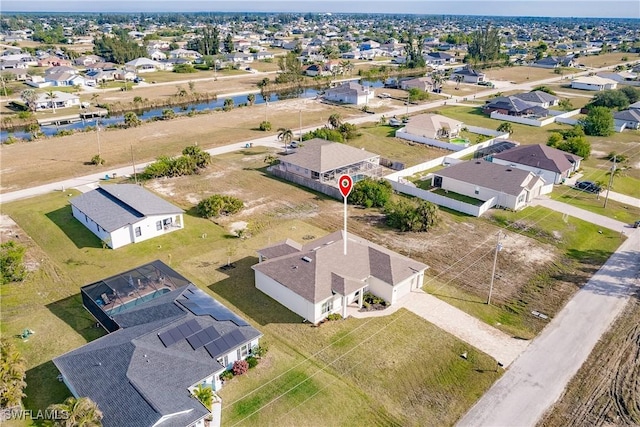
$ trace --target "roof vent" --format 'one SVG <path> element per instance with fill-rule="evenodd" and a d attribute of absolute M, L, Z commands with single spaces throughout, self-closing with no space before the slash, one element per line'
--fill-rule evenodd
<path fill-rule="evenodd" d="M 312 259 L 306 256 L 305 256 L 301 258 L 303 259 L 302 260 L 309 263 L 312 262 Z"/>
<path fill-rule="evenodd" d="M 511 172 L 512 170 L 513 169 L 509 168 L 505 170 L 508 172 Z"/>

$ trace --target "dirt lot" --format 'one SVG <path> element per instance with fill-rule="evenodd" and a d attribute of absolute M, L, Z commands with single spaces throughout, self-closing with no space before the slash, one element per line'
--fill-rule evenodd
<path fill-rule="evenodd" d="M 624 311 L 607 334 L 603 336 L 588 359 L 573 379 L 562 397 L 539 424 L 540 427 L 565 426 L 640 426 L 640 326 L 637 321 L 640 317 L 640 294 L 636 293 Z"/>

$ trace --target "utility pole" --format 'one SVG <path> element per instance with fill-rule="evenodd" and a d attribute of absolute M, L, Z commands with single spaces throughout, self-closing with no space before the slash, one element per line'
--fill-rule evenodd
<path fill-rule="evenodd" d="M 101 154 L 101 150 L 100 137 L 100 127 L 99 116 L 96 120 L 96 126 L 97 138 L 98 152 L 98 156 L 102 155 Z"/>
<path fill-rule="evenodd" d="M 136 168 L 134 159 L 133 148 L 132 143 L 130 141 L 131 158 L 133 171 L 134 179 L 136 186 L 138 183 L 137 179 Z"/>
<path fill-rule="evenodd" d="M 501 232 L 500 230 L 497 235 L 497 239 L 496 244 L 494 256 L 493 265 L 491 276 L 490 287 L 489 293 L 487 301 L 487 305 L 490 305 L 493 287 L 496 267 L 497 262 L 497 258 L 498 252 L 502 249 L 502 245 L 500 244 Z"/>
<path fill-rule="evenodd" d="M 299 110 L 299 142 L 301 145 L 302 141 L 302 110 Z"/>
<path fill-rule="evenodd" d="M 612 183 L 615 171 L 616 171 L 616 157 L 618 157 L 614 155 L 613 158 L 613 165 L 610 172 L 610 179 L 608 185 L 603 208 L 606 208 L 610 190 Z"/>

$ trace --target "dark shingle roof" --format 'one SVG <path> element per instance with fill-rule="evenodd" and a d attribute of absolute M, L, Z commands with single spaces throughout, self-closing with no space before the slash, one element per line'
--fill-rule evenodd
<path fill-rule="evenodd" d="M 625 110 L 614 113 L 614 119 L 626 121 L 631 122 L 640 122 L 640 110 L 632 109 L 628 110 Z"/>
<path fill-rule="evenodd" d="M 530 104 L 523 100 L 513 96 L 509 96 L 505 97 L 497 97 L 485 104 L 484 108 L 488 108 L 501 109 L 517 113 L 532 110 L 535 106 Z"/>
<path fill-rule="evenodd" d="M 106 231 L 111 232 L 124 226 L 138 222 L 143 218 L 150 215 L 176 214 L 183 213 L 184 211 L 140 186 L 133 184 L 118 184 L 116 185 L 107 185 L 88 192 L 71 199 L 70 203 L 85 214 Z"/>
<path fill-rule="evenodd" d="M 510 162 L 538 168 L 559 173 L 563 173 L 573 168 L 572 164 L 567 157 L 567 153 L 558 149 L 540 144 L 535 145 L 523 145 L 504 151 L 493 156 L 495 158 Z"/>
<path fill-rule="evenodd" d="M 554 96 L 543 91 L 534 91 L 532 92 L 520 93 L 512 96 L 528 102 L 539 103 L 543 103 L 547 102 L 549 103 L 553 103 L 559 99 Z"/>
<path fill-rule="evenodd" d="M 226 354 L 243 344 L 261 336 L 260 332 L 248 324 L 239 326 L 231 320 L 220 321 L 209 315 L 196 315 L 181 304 L 184 294 L 200 291 L 192 284 L 149 301 L 117 317 L 122 328 L 110 334 L 54 359 L 54 363 L 77 395 L 89 397 L 96 402 L 104 415 L 103 422 L 104 427 L 141 427 L 154 425 L 161 417 L 179 412 L 187 412 L 181 415 L 171 417 L 162 422 L 161 426 L 180 427 L 191 424 L 209 414 L 204 406 L 190 395 L 188 388 L 209 376 L 223 371 L 224 367 L 202 347 L 194 350 L 186 339 L 181 339 L 166 347 L 158 335 L 194 321 L 201 328 L 213 328 L 223 337 L 234 332 L 235 342 L 223 341 L 218 347 Z"/>
<path fill-rule="evenodd" d="M 270 277 L 308 301 L 315 303 L 330 297 L 333 290 L 344 295 L 345 291 L 351 292 L 365 286 L 365 280 L 372 276 L 394 286 L 418 271 L 428 268 L 425 264 L 410 259 L 352 234 L 348 234 L 348 258 L 343 254 L 343 231 L 338 231 L 301 247 L 300 251 L 254 265 L 252 268 Z"/>
<path fill-rule="evenodd" d="M 436 175 L 447 177 L 457 180 L 511 195 L 516 196 L 520 194 L 524 188 L 528 188 L 535 179 L 541 179 L 534 176 L 531 172 L 481 160 L 458 163 L 433 173 Z"/>

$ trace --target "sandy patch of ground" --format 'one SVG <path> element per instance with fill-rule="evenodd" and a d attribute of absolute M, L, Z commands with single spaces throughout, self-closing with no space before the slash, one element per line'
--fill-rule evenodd
<path fill-rule="evenodd" d="M 7 215 L 0 215 L 0 242 L 4 243 L 10 241 L 16 241 L 19 245 L 23 242 L 28 242 L 29 238 L 13 220 L 12 218 Z M 25 268 L 30 272 L 36 271 L 40 266 L 39 261 L 32 256 L 28 250 L 24 259 Z"/>

